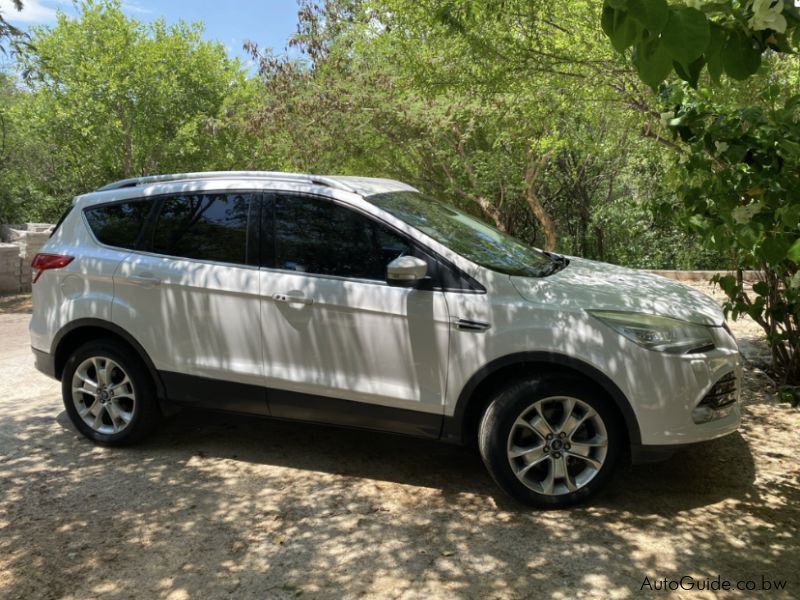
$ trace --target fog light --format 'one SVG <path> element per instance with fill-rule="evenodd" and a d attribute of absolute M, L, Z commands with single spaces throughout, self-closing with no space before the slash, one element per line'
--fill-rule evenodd
<path fill-rule="evenodd" d="M 692 415 L 694 423 L 698 424 L 708 422 L 714 419 L 715 415 L 715 410 L 709 406 L 705 405 L 700 405 L 693 410 Z"/>
<path fill-rule="evenodd" d="M 707 405 L 700 405 L 693 410 L 692 415 L 694 423 L 699 424 L 726 417 L 732 412 L 734 404 L 730 404 L 721 408 L 715 409 Z"/>

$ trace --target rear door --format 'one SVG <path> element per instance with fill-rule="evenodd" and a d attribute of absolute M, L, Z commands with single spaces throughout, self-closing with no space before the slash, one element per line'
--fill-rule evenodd
<path fill-rule="evenodd" d="M 111 319 L 136 337 L 148 353 L 159 371 L 170 398 L 211 407 L 266 414 L 266 400 L 260 386 L 262 379 L 262 347 L 260 335 L 260 305 L 257 237 L 260 194 L 244 192 L 208 192 L 159 197 L 155 217 L 150 223 L 138 248 L 125 258 L 115 274 L 115 298 Z"/>
<path fill-rule="evenodd" d="M 411 240 L 370 216 L 326 198 L 297 194 L 280 193 L 264 205 L 262 230 L 273 233 L 265 236 L 262 254 L 265 264 L 261 276 L 265 383 L 269 386 L 270 410 L 274 416 L 404 431 L 416 434 L 438 436 L 443 406 L 450 324 L 442 291 L 393 287 L 385 283 L 387 263 L 405 253 L 423 256 Z"/>

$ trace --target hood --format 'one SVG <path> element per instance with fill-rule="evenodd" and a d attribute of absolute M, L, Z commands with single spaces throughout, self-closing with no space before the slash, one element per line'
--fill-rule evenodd
<path fill-rule="evenodd" d="M 675 318 L 699 324 L 719 326 L 724 323 L 724 316 L 720 307 L 713 299 L 687 286 L 654 274 L 600 262 L 570 257 L 569 265 L 557 273 L 543 278 L 511 277 L 512 284 L 525 299 L 538 304 L 575 309 L 600 309 L 644 313 Z"/>

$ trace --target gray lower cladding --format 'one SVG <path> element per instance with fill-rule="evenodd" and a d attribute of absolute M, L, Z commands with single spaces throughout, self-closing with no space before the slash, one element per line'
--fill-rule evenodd
<path fill-rule="evenodd" d="M 440 439 L 443 416 L 435 414 L 281 390 L 165 371 L 158 371 L 168 399 L 185 406 L 265 416 L 273 418 L 381 431 L 410 435 L 423 438 Z"/>
<path fill-rule="evenodd" d="M 461 436 L 461 419 L 457 416 L 446 418 L 440 415 L 274 389 L 166 371 L 154 371 L 164 388 L 166 399 L 184 406 L 256 415 L 281 419 L 388 432 L 440 440 L 451 443 L 465 443 Z M 660 446 L 631 444 L 631 460 L 636 464 L 655 462 L 668 459 L 672 454 L 695 444 Z M 54 354 L 32 348 L 36 369 L 52 378 L 60 380 L 60 374 L 56 374 Z"/>
<path fill-rule="evenodd" d="M 33 348 L 31 348 L 34 355 L 34 362 L 35 368 L 47 376 L 55 379 L 59 379 L 56 373 L 54 356 L 47 352 Z"/>

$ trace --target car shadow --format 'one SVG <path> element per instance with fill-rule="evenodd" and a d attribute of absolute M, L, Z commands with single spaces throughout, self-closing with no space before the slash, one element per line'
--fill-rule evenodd
<path fill-rule="evenodd" d="M 137 452 L 146 452 L 151 458 L 163 454 L 181 460 L 194 456 L 221 458 L 253 464 L 274 466 L 441 490 L 443 494 L 468 494 L 492 501 L 502 510 L 526 512 L 530 509 L 502 493 L 489 476 L 476 449 L 394 434 L 278 420 L 245 415 L 199 410 L 183 410 L 166 421 L 156 434 L 139 446 Z M 623 459 L 612 481 L 589 505 L 598 508 L 624 511 L 632 515 L 671 515 L 728 499 L 752 500 L 756 497 L 754 461 L 748 444 L 738 432 L 727 437 L 682 450 L 664 462 L 632 466 L 629 460 Z M 57 420 L 64 428 L 75 431 L 63 410 Z"/>

